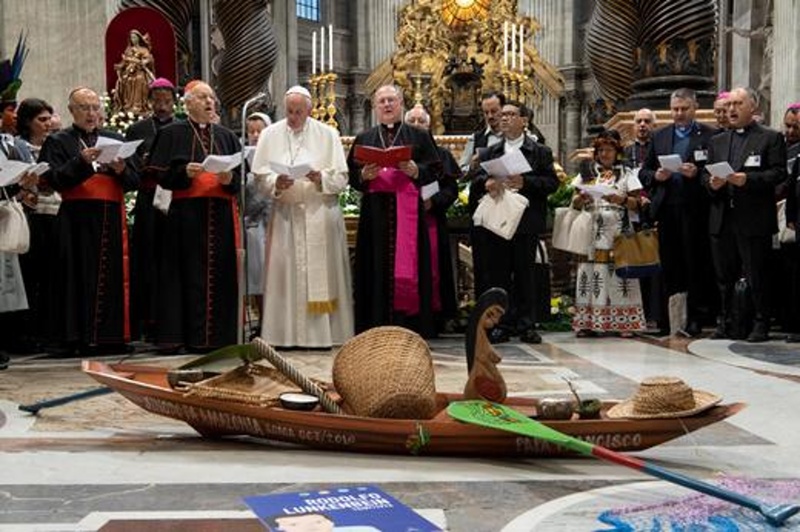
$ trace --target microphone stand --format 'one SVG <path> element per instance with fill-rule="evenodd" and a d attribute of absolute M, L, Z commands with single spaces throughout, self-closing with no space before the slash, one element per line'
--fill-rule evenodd
<path fill-rule="evenodd" d="M 250 105 L 266 97 L 266 93 L 261 92 L 243 103 L 241 119 L 241 133 L 242 155 L 240 169 L 240 209 L 241 245 L 239 261 L 239 271 L 238 296 L 241 307 L 238 319 L 238 325 L 237 344 L 245 343 L 247 336 L 246 326 L 249 307 L 247 298 L 249 293 L 247 267 L 247 238 L 245 222 L 246 190 L 247 183 L 246 162 L 245 154 L 247 143 L 247 132 L 246 125 L 248 114 L 248 109 Z"/>

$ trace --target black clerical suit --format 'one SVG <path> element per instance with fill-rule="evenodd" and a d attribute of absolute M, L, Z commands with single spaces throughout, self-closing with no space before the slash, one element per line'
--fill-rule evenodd
<path fill-rule="evenodd" d="M 659 239 L 660 258 L 668 297 L 680 293 L 687 292 L 687 328 L 693 335 L 700 332 L 700 307 L 708 307 L 715 296 L 706 289 L 712 282 L 714 276 L 709 248 L 709 237 L 706 230 L 709 208 L 709 198 L 702 184 L 702 173 L 708 158 L 709 145 L 715 131 L 710 127 L 693 121 L 687 141 L 680 148 L 675 124 L 655 130 L 638 178 L 650 197 L 649 216 L 657 222 Z M 694 178 L 689 178 L 677 172 L 672 173 L 669 179 L 659 182 L 654 176 L 660 165 L 658 156 L 678 154 L 683 162 L 693 163 L 698 169 Z"/>
<path fill-rule="evenodd" d="M 140 183 L 133 212 L 134 222 L 130 239 L 131 285 L 131 323 L 132 337 L 136 339 L 143 335 L 149 340 L 155 340 L 155 327 L 158 297 L 157 276 L 160 247 L 160 238 L 163 233 L 166 215 L 154 207 L 153 202 L 157 184 L 156 176 L 147 166 L 157 132 L 161 128 L 173 122 L 172 116 L 163 121 L 150 117 L 135 123 L 126 132 L 125 141 L 142 140 L 135 155 L 131 159 L 140 176 Z"/>
<path fill-rule="evenodd" d="M 405 195 L 385 190 L 375 190 L 375 182 L 362 180 L 363 164 L 355 158 L 355 146 L 370 146 L 384 149 L 393 146 L 412 146 L 412 159 L 420 170 L 416 179 L 403 175 L 397 179 L 411 181 L 416 188 L 440 179 L 443 167 L 436 146 L 428 132 L 398 122 L 388 127 L 382 124 L 358 134 L 348 155 L 349 182 L 352 187 L 362 192 L 355 256 L 354 278 L 355 328 L 357 333 L 373 327 L 392 324 L 407 327 L 426 337 L 436 336 L 430 242 L 423 202 L 418 191 L 412 206 L 401 200 Z M 396 268 L 411 251 L 398 246 L 398 238 L 409 237 L 409 230 L 413 235 L 412 239 L 417 259 L 413 267 L 416 275 L 413 299 L 418 303 L 413 311 L 402 307 L 395 298 L 399 287 Z"/>
<path fill-rule="evenodd" d="M 712 137 L 708 160 L 709 164 L 724 161 L 729 162 L 734 172 L 743 172 L 747 175 L 744 185 L 740 187 L 727 183 L 717 191 L 711 190 L 709 175 L 703 178 L 711 195 L 709 226 L 712 253 L 720 295 L 721 313 L 718 332 L 723 333 L 729 316 L 734 284 L 743 272 L 749 284 L 756 316 L 754 331 L 764 340 L 768 329 L 768 289 L 767 260 L 770 252 L 773 234 L 777 232 L 775 186 L 784 180 L 786 175 L 786 149 L 782 134 L 753 122 L 745 128 L 738 130 L 729 130 Z"/>
<path fill-rule="evenodd" d="M 523 337 L 536 326 L 534 311 L 536 298 L 533 268 L 539 235 L 546 230 L 547 197 L 558 188 L 558 180 L 553 165 L 553 157 L 550 149 L 535 142 L 526 135 L 520 149 L 531 167 L 531 171 L 523 174 L 523 186 L 519 191 L 529 202 L 513 238 L 509 241 L 480 227 L 474 228 L 484 233 L 486 264 L 475 264 L 475 279 L 484 278 L 489 287 L 501 287 L 510 295 L 510 309 L 502 318 L 500 328 L 508 334 L 520 333 Z M 490 177 L 482 167 L 475 176 L 470 194 L 475 196 L 476 205 L 487 192 L 485 183 Z M 480 155 L 482 162 L 504 156 L 506 140 L 490 147 Z M 485 266 L 486 272 L 477 271 Z"/>

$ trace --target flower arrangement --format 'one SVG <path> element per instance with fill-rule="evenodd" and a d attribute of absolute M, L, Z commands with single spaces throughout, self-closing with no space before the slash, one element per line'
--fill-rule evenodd
<path fill-rule="evenodd" d="M 345 189 L 339 194 L 339 205 L 344 216 L 359 216 L 361 193 L 353 188 L 348 184 Z"/>
<path fill-rule="evenodd" d="M 447 219 L 452 219 L 469 218 L 468 204 L 469 200 L 469 190 L 470 182 L 465 180 L 458 182 L 458 195 L 456 201 L 448 208 L 447 215 Z"/>
<path fill-rule="evenodd" d="M 551 313 L 550 320 L 540 323 L 539 326 L 542 330 L 549 331 L 571 331 L 572 318 L 576 311 L 572 297 L 566 295 L 562 295 L 557 297 L 552 297 L 550 301 L 550 307 Z"/>
<path fill-rule="evenodd" d="M 100 98 L 104 113 L 104 127 L 123 135 L 131 125 L 145 117 L 143 115 L 139 115 L 129 111 L 114 111 L 113 106 L 113 99 L 105 92 Z"/>

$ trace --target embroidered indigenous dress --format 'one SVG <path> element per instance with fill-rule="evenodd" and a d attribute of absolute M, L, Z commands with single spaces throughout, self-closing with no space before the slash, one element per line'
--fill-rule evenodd
<path fill-rule="evenodd" d="M 624 279 L 615 275 L 613 260 L 609 254 L 613 247 L 614 237 L 621 233 L 623 225 L 626 220 L 623 207 L 599 198 L 585 208 L 591 210 L 593 236 L 587 260 L 578 264 L 575 301 L 576 313 L 571 324 L 575 331 L 587 330 L 598 332 L 615 332 L 626 333 L 645 329 L 645 321 L 638 279 Z M 637 176 L 631 170 L 618 165 L 610 171 L 604 171 L 595 165 L 596 177 L 586 181 L 580 174 L 572 182 L 573 187 L 580 184 L 606 185 L 614 188 L 624 195 L 642 188 Z"/>
<path fill-rule="evenodd" d="M 50 170 L 44 175 L 52 189 L 61 193 L 62 201 L 57 220 L 58 242 L 56 280 L 56 317 L 55 338 L 71 344 L 78 343 L 83 347 L 116 346 L 130 340 L 129 313 L 129 282 L 127 226 L 123 192 L 138 187 L 138 176 L 128 161 L 122 174 L 116 175 L 108 166 L 88 164 L 79 154 L 83 149 L 94 146 L 99 136 L 122 140 L 121 136 L 105 130 L 85 131 L 75 126 L 47 136 L 38 160 L 50 163 Z"/>
<path fill-rule="evenodd" d="M 430 238 L 420 191 L 422 185 L 438 180 L 443 169 L 435 144 L 429 133 L 397 122 L 390 127 L 382 124 L 357 135 L 348 157 L 349 181 L 351 186 L 362 193 L 355 257 L 355 320 L 357 333 L 373 327 L 392 324 L 410 328 L 425 337 L 431 337 L 436 335 Z M 375 179 L 362 182 L 361 175 L 362 164 L 355 159 L 355 147 L 360 145 L 384 149 L 394 146 L 413 146 L 412 158 L 419 170 L 418 179 L 413 179 L 397 168 L 390 167 L 382 168 Z"/>
<path fill-rule="evenodd" d="M 271 219 L 268 228 L 262 337 L 273 346 L 328 347 L 342 344 L 353 335 L 352 287 L 344 221 L 338 202 L 338 195 L 347 185 L 347 167 L 344 153 L 337 130 L 316 120 L 307 119 L 299 132 L 292 131 L 285 119 L 269 126 L 261 133 L 252 164 L 262 193 L 273 197 Z M 307 164 L 321 172 L 321 187 L 305 177 L 296 178 L 289 189 L 277 191 L 275 187 L 278 175 L 270 166 L 271 161 L 289 166 Z"/>
<path fill-rule="evenodd" d="M 190 179 L 186 173 L 187 162 L 203 162 L 208 154 L 229 155 L 242 151 L 241 144 L 233 132 L 218 125 L 203 125 L 187 120 L 173 123 L 160 130 L 150 160 L 150 166 L 162 187 L 174 191 L 164 227 L 159 272 L 159 293 L 157 323 L 157 342 L 164 346 L 185 345 L 194 351 L 206 351 L 236 343 L 238 318 L 237 250 L 240 246 L 240 228 L 236 198 L 239 185 L 239 167 L 234 169 L 231 184 L 221 185 L 217 175 L 205 171 Z"/>

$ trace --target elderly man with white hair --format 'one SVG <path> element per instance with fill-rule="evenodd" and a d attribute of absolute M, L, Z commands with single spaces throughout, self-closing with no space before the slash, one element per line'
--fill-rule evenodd
<path fill-rule="evenodd" d="M 123 352 L 130 336 L 128 313 L 128 295 L 127 231 L 123 194 L 138 187 L 139 179 L 130 162 L 118 159 L 103 164 L 98 160 L 101 152 L 98 142 L 101 138 L 121 140 L 121 135 L 101 129 L 102 106 L 97 92 L 85 86 L 70 91 L 68 100 L 73 122 L 71 127 L 47 136 L 38 160 L 49 163 L 51 169 L 45 175 L 48 184 L 62 195 L 63 200 L 58 215 L 57 259 L 54 265 L 56 293 L 54 323 L 48 323 L 54 340 L 63 344 L 57 355 L 69 355 L 76 349 L 83 355 L 93 355 L 105 352 Z"/>
<path fill-rule="evenodd" d="M 216 115 L 216 100 L 214 91 L 206 82 L 195 80 L 185 86 L 187 120 L 174 122 L 159 131 L 149 163 L 161 187 L 172 191 L 172 199 L 164 228 L 158 280 L 157 339 L 162 352 L 172 352 L 183 346 L 190 352 L 205 352 L 236 343 L 239 309 L 237 271 L 237 250 L 240 246 L 241 236 L 236 198 L 239 188 L 238 165 L 231 171 L 212 172 L 203 167 L 203 161 L 210 155 L 233 155 L 243 150 L 236 135 L 228 129 L 214 123 Z"/>
<path fill-rule="evenodd" d="M 343 343 L 353 335 L 353 315 L 350 272 L 344 221 L 338 202 L 338 195 L 347 186 L 347 166 L 344 152 L 337 130 L 309 117 L 313 106 L 309 92 L 300 85 L 287 90 L 284 100 L 286 118 L 267 127 L 260 135 L 253 161 L 253 170 L 260 184 L 259 189 L 273 198 L 273 205 L 267 245 L 262 336 L 269 344 L 284 347 L 327 348 Z"/>

